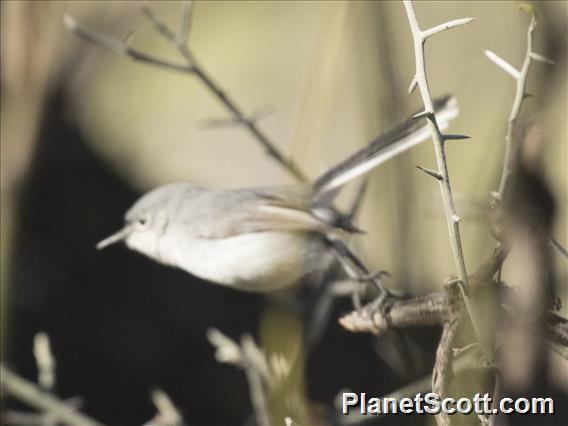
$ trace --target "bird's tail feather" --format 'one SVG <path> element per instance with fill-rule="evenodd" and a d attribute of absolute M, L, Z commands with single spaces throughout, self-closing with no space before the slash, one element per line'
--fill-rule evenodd
<path fill-rule="evenodd" d="M 314 199 L 316 203 L 321 202 L 327 203 L 331 201 L 338 189 L 350 181 L 368 172 L 391 158 L 428 139 L 430 135 L 426 120 L 410 118 L 393 129 L 380 135 L 369 144 L 334 167 L 319 177 L 314 184 Z M 452 96 L 445 96 L 434 101 L 436 119 L 441 130 L 445 129 L 453 118 L 457 117 L 459 112 L 456 98 Z"/>

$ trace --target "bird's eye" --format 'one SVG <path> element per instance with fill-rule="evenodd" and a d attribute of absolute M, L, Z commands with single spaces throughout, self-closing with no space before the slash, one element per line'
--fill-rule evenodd
<path fill-rule="evenodd" d="M 146 226 L 148 223 L 148 219 L 147 215 L 142 215 L 144 216 L 141 216 L 137 219 L 138 225 L 142 226 Z"/>

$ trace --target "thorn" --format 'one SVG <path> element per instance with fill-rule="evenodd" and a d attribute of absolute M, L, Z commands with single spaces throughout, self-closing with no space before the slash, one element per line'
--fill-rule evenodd
<path fill-rule="evenodd" d="M 442 137 L 444 141 L 449 140 L 459 140 L 470 139 L 471 137 L 466 135 L 456 134 L 443 134 Z"/>
<path fill-rule="evenodd" d="M 538 61 L 550 64 L 554 64 L 555 62 L 552 60 L 534 52 L 531 52 L 529 55 L 532 59 Z"/>
<path fill-rule="evenodd" d="M 459 223 L 461 220 L 461 218 L 455 213 L 454 212 L 451 216 L 452 221 L 456 223 Z"/>
<path fill-rule="evenodd" d="M 500 57 L 493 52 L 489 50 L 484 50 L 485 55 L 494 63 L 517 80 L 520 78 L 520 73 L 517 69 Z"/>
<path fill-rule="evenodd" d="M 433 111 L 422 111 L 418 113 L 413 115 L 411 118 L 412 119 L 429 118 L 433 115 Z"/>
<path fill-rule="evenodd" d="M 423 40 L 425 40 L 432 36 L 453 28 L 471 23 L 475 19 L 470 17 L 466 17 L 468 18 L 463 18 L 450 21 L 440 25 L 433 27 L 421 32 L 421 36 Z"/>
<path fill-rule="evenodd" d="M 526 99 L 533 97 L 534 95 L 528 93 L 524 93 L 523 96 L 523 100 Z"/>
<path fill-rule="evenodd" d="M 442 181 L 443 180 L 443 176 L 438 172 L 427 168 L 416 165 L 415 167 L 427 174 L 435 178 L 440 181 Z"/>
<path fill-rule="evenodd" d="M 412 80 L 408 89 L 408 93 L 410 96 L 415 89 L 418 83 L 416 75 L 415 74 Z"/>

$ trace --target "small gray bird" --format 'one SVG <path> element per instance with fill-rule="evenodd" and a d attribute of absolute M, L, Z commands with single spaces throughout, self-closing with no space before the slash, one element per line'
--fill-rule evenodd
<path fill-rule="evenodd" d="M 332 202 L 339 189 L 348 182 L 376 167 L 396 155 L 428 139 L 430 134 L 425 120 L 410 119 L 399 126 L 379 136 L 368 145 L 331 169 L 310 185 L 280 186 L 217 190 L 208 189 L 188 183 L 174 183 L 162 186 L 142 196 L 125 215 L 125 226 L 118 232 L 98 243 L 97 248 L 101 249 L 119 241 L 124 241 L 128 247 L 164 264 L 180 268 L 200 278 L 241 290 L 259 292 L 266 292 L 289 287 L 312 275 L 324 273 L 330 266 L 336 254 L 333 242 L 346 232 L 356 232 L 356 228 L 333 209 Z M 448 96 L 435 101 L 436 117 L 441 128 L 446 128 L 450 120 L 458 115 L 456 98 Z"/>

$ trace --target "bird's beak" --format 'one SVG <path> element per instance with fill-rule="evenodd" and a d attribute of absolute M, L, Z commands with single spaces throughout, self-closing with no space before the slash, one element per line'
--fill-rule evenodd
<path fill-rule="evenodd" d="M 125 227 L 108 237 L 99 242 L 96 246 L 97 249 L 100 250 L 106 247 L 115 243 L 123 240 L 130 234 L 131 230 L 131 226 L 125 226 Z"/>

